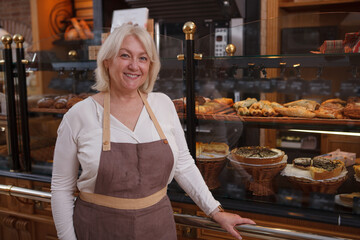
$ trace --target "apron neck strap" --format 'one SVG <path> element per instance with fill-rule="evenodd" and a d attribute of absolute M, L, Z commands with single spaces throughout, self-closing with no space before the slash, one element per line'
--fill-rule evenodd
<path fill-rule="evenodd" d="M 138 92 L 142 100 L 149 115 L 161 139 L 164 140 L 166 139 L 166 137 L 161 128 L 159 123 L 152 110 L 147 100 L 141 92 L 139 89 Z"/>
<path fill-rule="evenodd" d="M 102 147 L 103 151 L 109 151 L 111 150 L 110 137 L 110 93 L 108 90 L 106 93 L 105 91 L 104 101 L 103 106 L 104 104 L 103 121 L 103 140 Z M 147 100 L 143 94 L 138 90 L 139 95 L 141 98 L 150 117 L 159 135 L 162 140 L 166 140 L 166 137 L 161 128 Z"/>
<path fill-rule="evenodd" d="M 110 145 L 111 147 L 110 140 L 110 92 L 108 91 L 109 92 L 105 92 L 104 101 L 103 106 L 104 104 L 103 121 L 103 141 L 102 145 L 103 151 L 110 151 Z"/>

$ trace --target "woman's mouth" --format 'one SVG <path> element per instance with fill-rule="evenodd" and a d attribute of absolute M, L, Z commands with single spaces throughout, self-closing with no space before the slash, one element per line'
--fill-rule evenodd
<path fill-rule="evenodd" d="M 130 78 L 136 78 L 140 76 L 140 75 L 137 74 L 133 74 L 125 73 L 125 77 L 126 76 Z"/>

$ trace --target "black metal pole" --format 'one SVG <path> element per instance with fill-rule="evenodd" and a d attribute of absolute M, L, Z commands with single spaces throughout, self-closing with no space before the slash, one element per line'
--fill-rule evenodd
<path fill-rule="evenodd" d="M 20 170 L 19 156 L 18 143 L 18 137 L 16 113 L 15 97 L 14 78 L 13 74 L 12 57 L 12 52 L 11 47 L 12 39 L 10 35 L 6 35 L 1 38 L 4 48 L 3 52 L 4 57 L 5 63 L 4 61 L 5 79 L 6 98 L 7 104 L 7 120 L 8 136 L 8 141 L 10 152 L 9 154 L 12 159 L 12 170 L 16 171 Z"/>
<path fill-rule="evenodd" d="M 183 31 L 185 34 L 185 52 L 184 59 L 186 62 L 185 64 L 186 68 L 185 72 L 186 86 L 186 137 L 189 150 L 194 159 L 196 159 L 196 127 L 195 122 L 196 118 L 195 111 L 195 76 L 194 53 L 194 35 L 196 28 L 195 24 L 192 22 L 186 22 L 183 27 Z"/>
<path fill-rule="evenodd" d="M 20 34 L 15 34 L 13 39 L 16 44 L 16 57 L 18 77 L 18 84 L 19 100 L 20 110 L 21 130 L 22 150 L 22 154 L 23 160 L 25 164 L 25 172 L 31 172 L 30 144 L 30 137 L 29 130 L 28 115 L 27 92 L 26 77 L 24 57 L 24 52 L 23 45 L 24 39 Z"/>

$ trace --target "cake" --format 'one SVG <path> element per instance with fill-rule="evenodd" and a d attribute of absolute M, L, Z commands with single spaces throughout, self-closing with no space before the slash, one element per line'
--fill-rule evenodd
<path fill-rule="evenodd" d="M 231 158 L 239 162 L 250 164 L 272 164 L 281 162 L 284 156 L 284 152 L 278 149 L 271 148 L 258 146 L 249 146 L 245 147 L 242 147 L 236 148 L 231 151 Z"/>

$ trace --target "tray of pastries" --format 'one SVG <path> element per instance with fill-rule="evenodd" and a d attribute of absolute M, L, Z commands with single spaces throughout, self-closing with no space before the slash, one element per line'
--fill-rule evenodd
<path fill-rule="evenodd" d="M 37 98 L 33 98 L 29 103 L 29 111 L 36 112 L 41 112 L 60 113 L 64 113 L 73 106 L 77 103 L 85 99 L 92 94 L 86 93 L 82 93 L 80 94 L 69 94 L 57 96 L 57 95 L 38 96 Z"/>
<path fill-rule="evenodd" d="M 360 125 L 360 97 L 350 97 L 346 100 L 335 98 L 325 100 L 320 103 L 314 100 L 308 99 L 301 99 L 285 103 L 281 103 L 265 100 L 258 100 L 255 98 L 249 98 L 235 102 L 230 98 L 219 98 L 213 99 L 197 96 L 195 103 L 195 111 L 198 119 L 211 120 L 220 120 L 250 122 L 267 122 L 311 124 L 316 120 L 316 124 L 328 124 L 343 125 L 345 124 Z M 185 110 L 186 108 L 186 98 L 173 99 L 175 106 L 180 117 L 186 118 Z"/>

